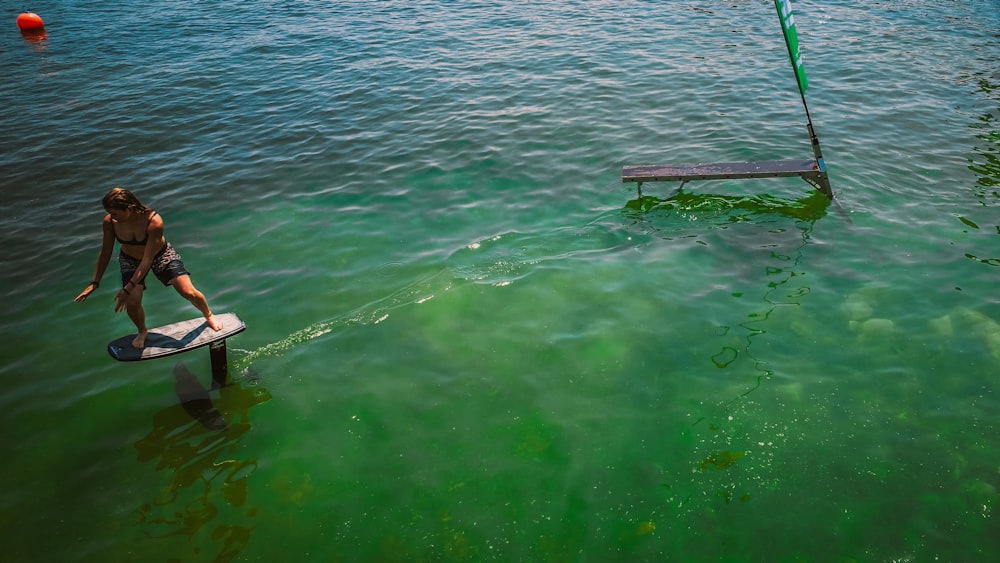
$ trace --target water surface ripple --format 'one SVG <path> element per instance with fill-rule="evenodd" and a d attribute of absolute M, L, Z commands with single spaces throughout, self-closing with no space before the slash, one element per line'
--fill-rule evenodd
<path fill-rule="evenodd" d="M 619 178 L 624 164 L 809 158 L 805 119 L 771 2 L 381 1 L 273 3 L 82 1 L 35 7 L 46 21 L 45 37 L 1 34 L 5 76 L 0 83 L 0 288 L 3 301 L 0 438 L 7 446 L 0 497 L 0 532 L 8 560 L 598 561 L 985 560 L 998 550 L 1000 303 L 997 293 L 1000 180 L 1000 10 L 994 0 L 874 3 L 794 0 L 795 15 L 810 85 L 807 97 L 838 199 L 835 205 L 797 179 L 645 185 L 643 200 Z M 71 300 L 88 283 L 100 242 L 100 197 L 113 185 L 128 186 L 166 218 L 167 234 L 216 311 L 237 311 L 249 328 L 228 342 L 232 386 L 209 390 L 209 358 L 203 351 L 151 362 L 116 364 L 105 344 L 133 329 L 112 307 L 116 270 L 85 305 Z M 191 306 L 154 282 L 145 298 L 151 326 L 195 317 Z"/>

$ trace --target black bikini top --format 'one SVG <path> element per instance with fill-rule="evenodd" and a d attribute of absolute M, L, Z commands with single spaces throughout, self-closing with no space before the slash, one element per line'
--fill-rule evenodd
<path fill-rule="evenodd" d="M 116 240 L 123 245 L 138 246 L 146 246 L 148 239 L 148 227 L 151 222 L 153 217 L 158 213 L 154 211 L 149 215 L 149 220 L 146 227 L 145 232 L 146 236 L 141 240 L 136 240 L 128 241 L 124 240 L 118 236 L 117 231 L 114 232 Z"/>

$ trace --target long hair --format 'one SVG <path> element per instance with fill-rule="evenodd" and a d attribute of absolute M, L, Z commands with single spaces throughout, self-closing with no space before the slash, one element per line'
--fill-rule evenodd
<path fill-rule="evenodd" d="M 142 204 L 134 194 L 125 188 L 115 187 L 104 196 L 102 203 L 105 210 L 129 210 L 136 213 L 142 214 L 146 214 L 152 211 L 151 209 Z"/>

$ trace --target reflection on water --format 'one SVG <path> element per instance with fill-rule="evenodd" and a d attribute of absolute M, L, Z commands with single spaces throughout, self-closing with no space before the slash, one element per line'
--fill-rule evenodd
<path fill-rule="evenodd" d="M 1000 150 L 1000 109 L 984 113 L 972 127 L 977 131 L 976 136 L 982 143 L 974 148 L 974 155 L 970 160 L 969 169 L 977 175 L 975 194 L 984 206 L 989 207 L 1000 202 Z M 984 77 L 978 81 L 980 91 L 990 98 L 1000 103 L 1000 89 Z M 971 260 L 991 266 L 1000 266 L 1000 255 L 982 256 L 979 251 L 965 253 L 965 256 Z M 967 226 L 977 230 L 982 228 L 978 223 L 960 215 L 959 219 Z M 992 225 L 992 234 L 1000 234 L 1000 220 Z M 996 213 L 985 216 L 996 222 Z"/>
<path fill-rule="evenodd" d="M 809 196 L 794 200 L 783 199 L 768 195 L 734 196 L 700 193 L 691 193 L 678 190 L 675 194 L 665 199 L 647 195 L 627 202 L 626 207 L 631 210 L 643 212 L 652 212 L 658 216 L 674 214 L 681 219 L 716 222 L 720 224 L 752 221 L 769 216 L 780 216 L 803 221 L 815 221 L 825 216 L 831 201 L 820 192 L 812 192 Z"/>
<path fill-rule="evenodd" d="M 45 29 L 36 29 L 34 30 L 21 30 L 21 35 L 25 42 L 34 46 L 38 50 L 44 50 L 46 42 L 48 38 Z"/>
<path fill-rule="evenodd" d="M 698 263 L 712 262 L 715 283 L 711 289 L 729 291 L 733 305 L 717 317 L 715 335 L 721 342 L 707 359 L 715 369 L 707 388 L 710 394 L 699 399 L 700 410 L 693 412 L 688 432 L 698 439 L 686 466 L 659 469 L 664 495 L 682 526 L 714 512 L 724 505 L 750 503 L 764 488 L 773 487 L 767 466 L 784 439 L 780 417 L 764 415 L 752 429 L 743 428 L 740 420 L 753 410 L 751 395 L 780 370 L 783 378 L 788 378 L 787 352 L 796 342 L 767 342 L 769 323 L 781 310 L 785 313 L 772 329 L 779 330 L 780 336 L 772 339 L 808 339 L 815 330 L 811 316 L 801 308 L 811 289 L 806 280 L 805 257 L 815 223 L 826 215 L 832 201 L 818 191 L 795 201 L 766 195 L 734 196 L 679 192 L 666 199 L 647 196 L 627 202 L 624 212 L 638 228 L 672 244 L 710 247 L 710 255 L 699 255 Z M 782 385 L 797 385 L 783 379 Z"/>
<path fill-rule="evenodd" d="M 975 155 L 968 168 L 977 175 L 977 184 L 976 195 L 981 199 L 995 201 L 1000 198 L 996 188 L 1000 187 L 1000 121 L 1000 109 L 984 113 L 973 127 L 977 132 L 977 138 L 983 143 L 974 149 Z M 985 78 L 980 78 L 979 83 L 979 90 L 988 97 L 1000 103 L 1000 89 Z"/>
<path fill-rule="evenodd" d="M 258 385 L 255 377 L 220 388 L 214 402 L 209 392 L 181 362 L 174 369 L 180 403 L 153 414 L 153 429 L 135 444 L 139 461 L 155 463 L 157 469 L 170 473 L 169 481 L 153 500 L 142 505 L 139 512 L 145 535 L 154 539 L 185 537 L 194 541 L 190 545 L 217 546 L 219 551 L 212 555 L 214 562 L 228 561 L 240 553 L 249 541 L 257 508 L 248 505 L 248 479 L 256 469 L 256 460 L 236 458 L 237 447 L 250 430 L 249 409 L 271 399 L 270 392 Z"/>
<path fill-rule="evenodd" d="M 810 287 L 795 282 L 805 274 L 800 265 L 815 222 L 826 215 L 831 200 L 818 191 L 798 200 L 786 200 L 766 195 L 748 196 L 732 196 L 678 192 L 667 199 L 646 196 L 627 202 L 626 209 L 639 212 L 630 214 L 643 228 L 671 241 L 680 237 L 697 239 L 702 245 L 711 231 L 725 232 L 712 247 L 714 257 L 727 273 L 737 272 L 739 278 L 750 285 L 764 282 L 766 289 L 761 298 L 762 306 L 747 315 L 743 321 L 718 326 L 718 336 L 726 336 L 737 327 L 745 332 L 741 345 L 724 345 L 710 360 L 718 368 L 727 368 L 743 354 L 751 360 L 756 382 L 744 395 L 759 386 L 762 377 L 770 377 L 773 373 L 766 360 L 756 357 L 752 350 L 752 339 L 766 333 L 763 325 L 779 307 L 800 305 L 802 298 L 809 294 Z M 744 298 L 741 290 L 731 295 L 738 299 Z M 733 229 L 738 224 L 746 229 Z"/>
<path fill-rule="evenodd" d="M 227 425 L 225 419 L 212 402 L 208 391 L 187 368 L 183 362 L 179 362 L 175 365 L 174 372 L 176 381 L 175 390 L 182 407 L 192 418 L 210 430 L 225 430 Z"/>

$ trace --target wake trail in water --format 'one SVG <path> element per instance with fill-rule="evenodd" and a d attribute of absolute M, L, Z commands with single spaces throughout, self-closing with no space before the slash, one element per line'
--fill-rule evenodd
<path fill-rule="evenodd" d="M 598 219 L 582 227 L 569 227 L 541 232 L 509 232 L 486 237 L 458 249 L 447 258 L 446 265 L 435 272 L 383 298 L 331 319 L 320 321 L 292 333 L 282 339 L 251 351 L 232 362 L 233 374 L 245 375 L 253 362 L 268 357 L 279 356 L 293 348 L 334 332 L 350 327 L 374 325 L 386 321 L 393 312 L 409 306 L 422 304 L 463 284 L 486 284 L 500 287 L 512 284 L 551 264 L 574 260 L 598 259 L 610 252 L 634 248 L 634 236 L 619 222 L 609 222 Z"/>
<path fill-rule="evenodd" d="M 443 268 L 437 272 L 378 301 L 370 303 L 337 317 L 315 323 L 297 331 L 278 341 L 261 347 L 248 353 L 233 363 L 234 373 L 245 374 L 253 362 L 262 358 L 281 355 L 292 348 L 330 333 L 336 330 L 352 326 L 363 326 L 377 324 L 387 319 L 392 311 L 409 305 L 423 303 L 440 293 L 450 289 L 455 280 L 447 276 L 448 268 Z"/>

